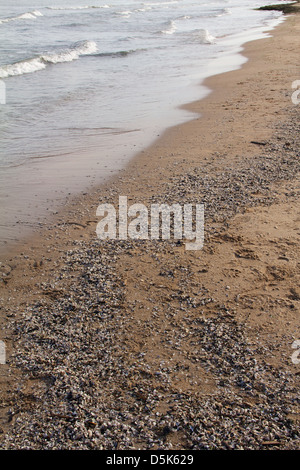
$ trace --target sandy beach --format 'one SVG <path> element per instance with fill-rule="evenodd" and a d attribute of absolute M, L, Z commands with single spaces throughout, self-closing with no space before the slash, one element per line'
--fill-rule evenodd
<path fill-rule="evenodd" d="M 62 449 L 125 450 L 186 449 L 299 450 L 299 389 L 300 367 L 297 352 L 300 339 L 299 306 L 300 299 L 299 268 L 300 211 L 299 160 L 299 104 L 293 99 L 292 83 L 299 79 L 300 15 L 294 13 L 272 32 L 271 37 L 245 44 L 243 53 L 248 59 L 241 69 L 209 78 L 204 84 L 212 91 L 204 100 L 186 105 L 200 118 L 170 129 L 110 181 L 66 202 L 65 208 L 49 220 L 49 224 L 1 257 L 1 337 L 6 346 L 6 364 L 0 364 L 0 448 L 5 450 L 20 449 Z M 205 208 L 205 237 L 203 250 L 187 251 L 183 240 L 99 240 L 96 235 L 97 205 L 107 203 L 117 206 L 119 195 L 127 196 L 129 204 L 178 203 L 203 203 Z"/>

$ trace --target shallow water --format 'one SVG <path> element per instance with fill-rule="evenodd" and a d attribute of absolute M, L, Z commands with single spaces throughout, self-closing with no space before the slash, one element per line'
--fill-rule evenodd
<path fill-rule="evenodd" d="M 168 127 L 191 119 L 195 116 L 186 110 L 178 109 L 181 105 L 204 97 L 209 92 L 200 84 L 207 76 L 240 67 L 245 60 L 240 54 L 243 42 L 265 36 L 283 18 L 279 12 L 256 11 L 252 8 L 273 2 L 246 0 L 221 0 L 209 2 L 203 0 L 133 1 L 65 0 L 38 0 L 17 2 L 12 7 L 8 0 L 2 0 L 0 8 L 0 78 L 6 89 L 5 103 L 0 105 L 0 246 L 15 240 L 44 220 L 46 215 L 53 212 L 68 193 L 84 190 L 90 186 L 101 182 L 126 164 L 132 156 L 147 146 Z"/>

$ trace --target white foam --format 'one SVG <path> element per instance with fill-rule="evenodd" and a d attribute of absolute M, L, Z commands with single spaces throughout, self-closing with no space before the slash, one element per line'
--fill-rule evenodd
<path fill-rule="evenodd" d="M 116 12 L 116 15 L 120 16 L 124 18 L 130 18 L 132 13 L 130 10 L 126 10 L 124 11 L 120 11 Z"/>
<path fill-rule="evenodd" d="M 164 34 L 168 34 L 170 35 L 174 34 L 177 29 L 177 27 L 175 21 L 171 20 L 168 25 L 168 28 L 164 30 L 163 30 L 160 32 Z"/>
<path fill-rule="evenodd" d="M 54 64 L 64 62 L 70 62 L 78 59 L 82 55 L 87 55 L 91 54 L 96 53 L 98 49 L 96 43 L 93 41 L 86 41 L 74 47 L 69 49 L 64 50 L 58 53 L 44 54 L 40 57 L 43 61 Z"/>
<path fill-rule="evenodd" d="M 133 11 L 138 12 L 146 12 L 151 10 L 152 8 L 153 7 L 149 6 L 148 7 L 136 9 Z"/>
<path fill-rule="evenodd" d="M 95 53 L 98 49 L 97 44 L 93 41 L 91 41 L 87 40 L 76 44 L 73 48 L 78 54 L 79 55 L 86 55 Z"/>
<path fill-rule="evenodd" d="M 40 17 L 44 15 L 40 12 L 41 11 L 36 10 L 35 10 L 31 13 L 37 17 Z"/>
<path fill-rule="evenodd" d="M 66 6 L 58 7 L 60 6 L 47 7 L 48 9 L 55 10 L 75 10 L 92 9 L 97 9 L 110 8 L 110 6 L 108 5 L 103 5 L 99 6 L 93 5 L 84 5 L 80 6 Z"/>
<path fill-rule="evenodd" d="M 213 44 L 216 42 L 216 38 L 210 34 L 208 30 L 204 29 L 200 29 L 198 30 L 194 30 L 192 34 L 192 39 L 194 42 L 198 42 L 202 44 Z"/>
<path fill-rule="evenodd" d="M 26 12 L 22 14 L 15 17 L 12 17 L 0 20 L 0 24 L 9 22 L 14 21 L 26 19 L 35 19 L 38 17 L 42 17 L 43 15 L 40 11 L 36 10 L 35 10 L 31 12 Z"/>
<path fill-rule="evenodd" d="M 77 60 L 80 56 L 92 54 L 98 51 L 97 44 L 93 41 L 85 41 L 80 43 L 79 43 L 72 47 L 61 51 L 57 53 L 42 54 L 38 57 L 29 59 L 12 64 L 10 64 L 0 67 L 0 78 L 6 78 L 10 76 L 23 75 L 23 74 L 32 73 L 46 68 L 47 64 L 54 64 L 66 62 L 70 62 L 74 60 Z"/>
<path fill-rule="evenodd" d="M 0 67 L 0 78 L 6 78 L 10 76 L 22 75 L 44 69 L 47 65 L 39 58 L 35 58 L 23 61 L 22 61 L 12 64 L 7 65 Z"/>

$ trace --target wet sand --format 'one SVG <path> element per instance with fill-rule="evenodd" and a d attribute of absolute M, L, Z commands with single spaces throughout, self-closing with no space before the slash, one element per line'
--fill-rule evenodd
<path fill-rule="evenodd" d="M 200 115 L 199 119 L 170 129 L 150 147 L 141 152 L 120 174 L 104 185 L 68 201 L 64 209 L 44 228 L 1 259 L 1 338 L 7 346 L 7 363 L 1 366 L 0 447 L 6 449 L 264 449 L 299 449 L 299 365 L 293 344 L 300 339 L 299 320 L 299 106 L 292 102 L 292 83 L 299 78 L 299 14 L 290 17 L 272 33 L 272 37 L 246 44 L 244 54 L 250 60 L 239 70 L 211 77 L 205 83 L 213 92 L 205 99 L 187 106 Z M 205 242 L 202 251 L 186 251 L 184 242 L 147 240 L 101 241 L 96 238 L 96 210 L 99 203 L 117 204 L 119 195 L 127 196 L 130 203 L 205 203 Z"/>

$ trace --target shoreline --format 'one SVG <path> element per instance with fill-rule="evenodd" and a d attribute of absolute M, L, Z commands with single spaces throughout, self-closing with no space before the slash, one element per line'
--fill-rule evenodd
<path fill-rule="evenodd" d="M 108 163 L 101 169 L 102 175 L 94 176 L 97 172 L 98 158 L 92 151 L 87 149 L 87 158 L 90 162 L 87 168 L 81 168 L 83 154 L 74 153 L 74 175 L 68 180 L 66 174 L 66 186 L 62 176 L 67 169 L 68 165 L 63 159 L 56 162 L 57 167 L 53 167 L 50 161 L 45 161 L 46 166 L 36 167 L 34 161 L 24 169 L 23 177 L 27 181 L 30 188 L 23 192 L 18 186 L 18 179 L 22 179 L 21 175 L 7 174 L 8 179 L 14 181 L 15 191 L 9 196 L 11 200 L 3 213 L 3 228 L 0 243 L 0 260 L 8 256 L 10 252 L 16 249 L 33 237 L 35 232 L 48 226 L 48 217 L 52 223 L 55 219 L 55 215 L 61 212 L 66 203 L 101 186 L 105 186 L 117 176 L 120 171 L 125 170 L 132 160 L 139 158 L 145 149 L 151 148 L 159 136 L 163 135 L 172 127 L 176 128 L 184 123 L 188 123 L 197 118 L 197 111 L 195 112 L 186 103 L 173 109 L 173 114 L 182 113 L 177 122 L 173 118 L 169 118 L 170 122 L 165 128 L 157 128 L 157 137 L 153 130 L 143 131 L 147 143 L 143 142 L 143 138 L 139 137 L 133 145 L 132 150 L 115 161 L 112 153 L 112 164 Z M 242 66 L 245 59 L 241 52 L 246 37 L 237 39 L 234 35 L 229 41 L 233 48 L 230 54 L 218 59 L 213 59 L 207 65 L 204 77 L 200 83 L 201 75 L 198 83 L 190 86 L 198 90 L 199 98 L 191 102 L 200 102 L 212 91 L 204 83 L 216 74 L 219 75 L 231 71 L 237 70 Z M 276 26 L 270 24 L 258 27 L 248 32 L 246 43 L 257 40 L 264 36 L 268 37 Z M 54 185 L 51 179 L 54 172 L 60 174 L 58 181 Z M 36 181 L 43 181 L 40 188 L 35 189 Z M 272 20 L 281 23 L 284 19 Z M 18 199 L 25 200 L 18 205 Z M 134 150 L 134 146 L 141 150 Z M 188 112 L 189 117 L 183 113 Z M 82 172 L 81 176 L 77 175 Z"/>
<path fill-rule="evenodd" d="M 300 367 L 290 361 L 292 341 L 300 338 L 297 316 L 299 297 L 297 262 L 297 205 L 299 194 L 297 184 L 297 107 L 291 104 L 291 83 L 300 76 L 296 60 L 299 47 L 299 17 L 292 16 L 272 31 L 272 37 L 247 43 L 243 49 L 248 60 L 241 69 L 212 77 L 204 82 L 212 91 L 205 99 L 186 106 L 203 117 L 170 129 L 104 186 L 73 200 L 51 225 L 13 252 L 5 261 L 6 271 L 2 277 L 1 323 L 7 343 L 9 362 L 1 368 L 1 423 L 0 448 L 110 448 L 117 438 L 121 449 L 264 448 L 297 449 L 296 431 L 300 413 L 297 407 L 297 384 Z M 151 242 L 100 242 L 95 239 L 96 208 L 99 203 L 115 201 L 118 195 L 126 195 L 134 202 L 171 202 L 204 199 L 207 212 L 205 248 L 201 252 L 187 253 L 181 244 Z M 264 414 L 269 426 L 265 431 L 259 425 Z M 238 431 L 224 428 L 224 417 Z M 287 389 L 279 391 L 284 379 Z M 194 431 L 188 431 L 192 422 Z"/>
<path fill-rule="evenodd" d="M 48 226 L 54 227 L 62 218 L 66 216 L 66 211 L 72 211 L 72 207 L 82 199 L 82 195 L 97 193 L 99 188 L 108 188 L 120 179 L 122 174 L 130 172 L 131 165 L 143 158 L 143 155 L 160 144 L 166 136 L 177 132 L 176 130 L 190 123 L 195 122 L 202 118 L 199 108 L 200 104 L 210 97 L 211 94 L 222 88 L 222 76 L 236 71 L 244 67 L 243 61 L 238 57 L 244 57 L 246 61 L 250 59 L 243 53 L 245 45 L 269 38 L 268 35 L 272 36 L 272 32 L 282 24 L 281 22 L 276 26 L 266 30 L 262 27 L 258 27 L 259 34 L 265 34 L 266 38 L 253 39 L 245 42 L 239 47 L 242 51 L 233 53 L 235 59 L 233 61 L 239 65 L 232 65 L 229 71 L 212 73 L 198 84 L 198 87 L 206 90 L 203 97 L 191 102 L 181 105 L 179 109 L 185 110 L 198 117 L 185 118 L 183 122 L 170 126 L 165 129 L 148 145 L 144 149 L 134 152 L 129 160 L 118 168 L 114 167 L 113 176 L 105 175 L 102 182 L 84 186 L 84 184 L 79 192 L 74 191 L 74 185 L 72 186 L 73 191 L 66 194 L 55 199 L 55 206 L 51 209 L 49 204 L 49 221 L 47 224 L 46 211 L 44 210 L 44 215 L 38 211 L 36 220 L 33 224 L 33 228 L 28 230 L 22 228 L 18 231 L 16 241 L 8 241 L 0 245 L 0 263 L 13 256 L 23 250 L 23 247 L 29 246 L 33 240 L 39 239 L 41 233 L 45 233 Z M 50 201 L 50 188 L 47 193 Z M 29 220 L 24 225 L 30 225 Z M 211 67 L 215 60 L 208 66 Z M 217 69 L 215 64 L 212 69 Z M 25 221 L 21 222 L 21 227 Z M 17 229 L 17 223 L 14 228 Z M 65 212 L 64 206 L 67 208 Z"/>

